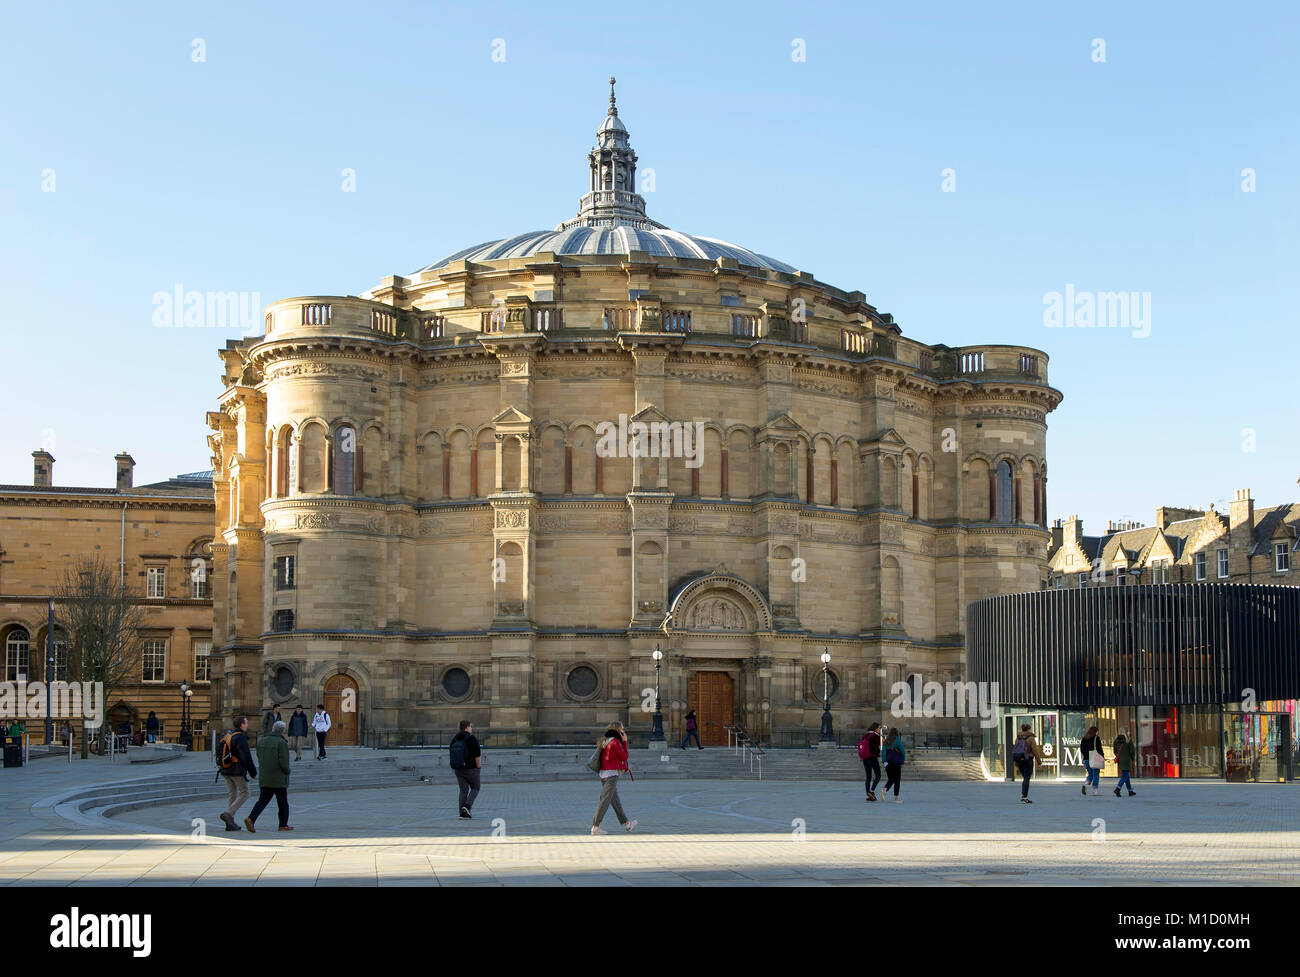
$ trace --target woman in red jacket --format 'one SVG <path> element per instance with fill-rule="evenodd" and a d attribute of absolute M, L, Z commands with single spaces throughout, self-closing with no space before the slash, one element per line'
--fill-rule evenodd
<path fill-rule="evenodd" d="M 617 818 L 627 831 L 633 830 L 639 823 L 635 820 L 629 820 L 624 813 L 617 791 L 617 781 L 622 771 L 629 771 L 627 762 L 628 758 L 627 736 L 621 722 L 612 722 L 598 745 L 601 750 L 601 767 L 600 774 L 602 789 L 590 834 L 595 835 L 608 834 L 600 825 L 608 809 L 612 805 Z"/>

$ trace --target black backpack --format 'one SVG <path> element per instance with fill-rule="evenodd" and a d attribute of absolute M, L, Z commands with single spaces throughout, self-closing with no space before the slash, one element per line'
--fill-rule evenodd
<path fill-rule="evenodd" d="M 467 737 L 461 737 L 452 741 L 449 747 L 449 755 L 450 765 L 453 770 L 463 770 L 467 768 Z"/>

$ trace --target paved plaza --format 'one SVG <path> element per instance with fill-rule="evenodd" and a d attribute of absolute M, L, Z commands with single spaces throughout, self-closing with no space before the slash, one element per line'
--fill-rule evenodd
<path fill-rule="evenodd" d="M 445 784 L 291 793 L 293 833 L 277 833 L 274 803 L 260 819 L 257 835 L 225 833 L 217 817 L 224 804 L 208 799 L 144 807 L 107 819 L 58 806 L 58 797 L 100 781 L 159 775 L 162 766 L 191 774 L 212 768 L 199 755 L 148 769 L 84 761 L 70 765 L 44 761 L 0 777 L 0 883 L 18 885 L 929 885 L 1118 885 L 1291 884 L 1300 882 L 1299 792 L 1294 785 L 1239 785 L 1216 782 L 1142 782 L 1137 797 L 1080 796 L 1078 784 L 1036 783 L 1032 805 L 1021 805 L 1015 785 L 965 782 L 904 783 L 903 803 L 865 803 L 861 784 L 691 780 L 623 782 L 620 792 L 639 829 L 627 835 L 609 813 L 604 837 L 587 834 L 598 793 L 597 782 L 485 783 L 471 822 L 457 820 L 454 790 Z"/>

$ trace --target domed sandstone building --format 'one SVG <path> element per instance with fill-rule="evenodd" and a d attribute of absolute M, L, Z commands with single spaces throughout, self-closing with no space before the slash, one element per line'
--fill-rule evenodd
<path fill-rule="evenodd" d="M 612 85 L 609 108 L 588 158 L 589 188 L 571 221 L 466 249 L 354 297 L 316 295 L 280 300 L 266 308 L 264 336 L 227 342 L 220 410 L 209 414 L 215 475 L 213 716 L 259 715 L 271 701 L 328 705 L 338 727 L 331 741 L 386 745 L 439 742 L 466 717 L 495 745 L 587 741 L 611 718 L 622 718 L 640 743 L 650 734 L 655 646 L 663 649 L 662 696 L 668 737 L 680 736 L 682 714 L 696 707 L 705 743 L 725 743 L 727 724 L 780 747 L 816 741 L 826 681 L 838 732 L 847 740 L 889 707 L 893 682 L 962 680 L 964 610 L 971 600 L 1039 587 L 1047 572 L 1045 415 L 1059 404 L 1042 351 L 1003 345 L 953 348 L 916 342 L 863 298 L 747 248 L 672 230 L 650 219 L 636 185 L 637 158 L 616 110 Z M 921 740 L 975 731 L 972 721 L 934 716 L 903 721 Z"/>

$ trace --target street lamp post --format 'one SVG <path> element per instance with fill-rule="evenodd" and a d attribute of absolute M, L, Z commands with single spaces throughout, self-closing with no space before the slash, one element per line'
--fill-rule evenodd
<path fill-rule="evenodd" d="M 667 750 L 667 745 L 663 725 L 660 694 L 660 679 L 661 663 L 664 656 L 657 643 L 652 654 L 655 665 L 655 706 L 652 729 L 648 746 L 652 750 Z"/>
<path fill-rule="evenodd" d="M 834 748 L 836 744 L 831 713 L 829 707 L 829 664 L 831 657 L 828 649 L 825 649 L 820 657 L 823 664 L 823 705 L 824 709 L 821 721 L 819 748 Z"/>
<path fill-rule="evenodd" d="M 180 737 L 180 741 L 186 751 L 190 750 L 192 745 L 190 710 L 190 703 L 193 691 L 186 682 L 182 682 L 180 688 L 182 696 L 182 715 Z"/>

